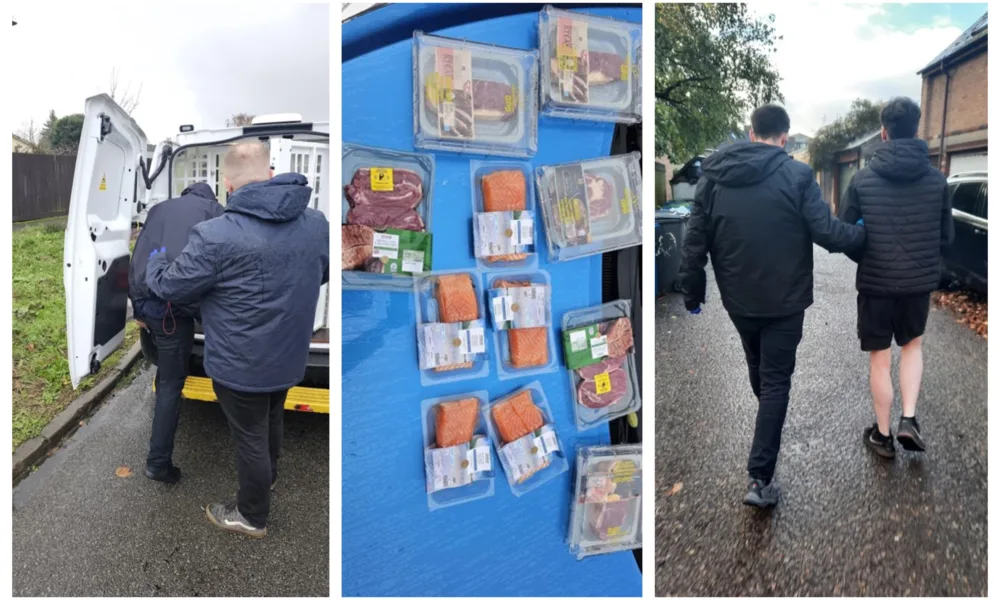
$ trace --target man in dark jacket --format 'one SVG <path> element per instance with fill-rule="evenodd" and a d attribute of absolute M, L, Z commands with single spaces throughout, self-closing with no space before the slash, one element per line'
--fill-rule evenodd
<path fill-rule="evenodd" d="M 265 536 L 272 486 L 275 482 L 282 434 L 284 404 L 287 392 L 304 378 L 320 288 L 329 278 L 329 224 L 323 214 L 308 207 L 311 191 L 302 175 L 291 173 L 271 177 L 268 147 L 257 142 L 234 145 L 224 159 L 225 184 L 230 195 L 223 216 L 194 227 L 188 247 L 172 263 L 158 251 L 151 255 L 147 279 L 151 291 L 170 301 L 200 302 L 206 342 L 204 364 L 229 424 L 236 448 L 239 489 L 237 503 L 208 505 L 207 518 L 218 527 L 256 537 Z"/>
<path fill-rule="evenodd" d="M 893 459 L 895 451 L 890 425 L 893 391 L 891 376 L 891 345 L 893 338 L 902 349 L 899 373 L 902 401 L 902 415 L 895 436 L 905 450 L 923 451 L 925 447 L 915 413 L 922 375 L 922 341 L 930 306 L 930 294 L 941 282 L 941 249 L 951 243 L 954 235 L 949 192 L 945 175 L 931 166 L 926 142 L 915 138 L 921 114 L 919 107 L 910 98 L 894 98 L 881 111 L 881 136 L 884 143 L 877 147 L 869 164 L 854 175 L 842 202 L 841 219 L 850 223 L 863 221 L 868 237 L 867 247 L 859 257 L 856 281 L 858 293 L 858 334 L 862 351 L 870 352 L 870 385 L 877 422 L 864 430 L 864 442 L 880 456 Z"/>
<path fill-rule="evenodd" d="M 198 224 L 221 215 L 223 210 L 210 187 L 204 183 L 197 183 L 183 190 L 181 196 L 158 203 L 150 209 L 144 225 L 137 238 L 129 270 L 129 293 L 135 317 L 149 333 L 157 351 L 157 369 L 155 377 L 156 401 L 145 473 L 148 478 L 173 484 L 180 479 L 181 470 L 172 464 L 172 453 L 179 416 L 182 390 L 187 377 L 194 336 L 194 319 L 197 309 L 196 305 L 180 305 L 165 301 L 151 293 L 146 283 L 148 254 L 155 249 L 164 248 L 167 260 L 175 259 L 186 246 L 192 228 Z"/>
<path fill-rule="evenodd" d="M 777 504 L 780 490 L 773 478 L 789 398 L 791 379 L 803 330 L 804 310 L 813 303 L 813 242 L 834 253 L 861 250 L 866 237 L 862 226 L 845 224 L 835 219 L 822 197 L 811 168 L 784 153 L 790 122 L 785 109 L 767 104 L 752 113 L 751 143 L 731 145 L 705 158 L 683 246 L 681 278 L 686 308 L 696 315 L 705 299 L 706 278 L 704 268 L 710 254 L 723 305 L 740 335 L 747 360 L 752 390 L 759 403 L 748 469 L 750 480 L 744 503 L 766 508 Z"/>

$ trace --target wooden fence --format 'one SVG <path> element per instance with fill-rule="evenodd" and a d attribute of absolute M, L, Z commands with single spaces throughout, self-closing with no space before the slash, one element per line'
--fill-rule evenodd
<path fill-rule="evenodd" d="M 68 214 L 76 156 L 13 153 L 12 158 L 12 208 L 13 222 L 18 222 L 64 216 Z"/>

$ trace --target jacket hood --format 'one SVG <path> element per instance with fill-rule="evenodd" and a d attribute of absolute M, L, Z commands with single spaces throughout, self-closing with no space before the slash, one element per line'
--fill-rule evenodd
<path fill-rule="evenodd" d="M 787 161 L 792 160 L 783 148 L 762 143 L 737 143 L 710 154 L 702 163 L 704 175 L 709 179 L 730 187 L 745 187 L 760 182 L 774 172 Z"/>
<path fill-rule="evenodd" d="M 907 182 L 914 181 L 924 176 L 931 167 L 929 157 L 928 147 L 925 141 L 920 139 L 898 139 L 885 142 L 876 147 L 872 158 L 868 166 L 881 177 L 896 182 Z"/>
<path fill-rule="evenodd" d="M 216 196 L 212 189 L 208 184 L 199 182 L 185 188 L 181 194 L 182 196 L 189 195 L 194 195 L 217 202 Z"/>
<path fill-rule="evenodd" d="M 283 173 L 266 181 L 251 183 L 240 188 L 231 195 L 226 206 L 227 211 L 253 216 L 263 220 L 278 222 L 290 221 L 301 215 L 308 206 L 312 191 L 303 175 L 296 173 Z"/>

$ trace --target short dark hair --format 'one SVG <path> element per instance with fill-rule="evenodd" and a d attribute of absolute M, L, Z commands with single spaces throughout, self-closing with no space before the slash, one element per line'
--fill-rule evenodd
<path fill-rule="evenodd" d="M 784 108 L 775 104 L 767 104 L 758 108 L 752 113 L 751 120 L 751 125 L 756 138 L 772 139 L 787 133 L 790 129 L 790 120 L 788 114 Z"/>
<path fill-rule="evenodd" d="M 880 119 L 882 126 L 887 130 L 889 139 L 903 139 L 916 137 L 921 114 L 920 108 L 914 101 L 907 97 L 897 97 L 890 100 L 882 109 Z"/>

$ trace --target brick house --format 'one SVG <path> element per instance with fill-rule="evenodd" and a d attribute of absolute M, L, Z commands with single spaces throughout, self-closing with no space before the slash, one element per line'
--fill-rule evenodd
<path fill-rule="evenodd" d="M 881 143 L 881 129 L 863 135 L 851 141 L 835 153 L 832 162 L 823 168 L 818 175 L 818 179 L 824 199 L 830 204 L 832 212 L 836 213 L 839 209 L 839 202 L 855 173 L 868 164 L 876 147 Z"/>
<path fill-rule="evenodd" d="M 923 69 L 917 73 L 923 77 L 921 100 L 922 119 L 917 135 L 928 142 L 932 161 L 947 175 L 963 172 L 986 171 L 988 150 L 987 117 L 988 13 L 981 17 Z"/>

